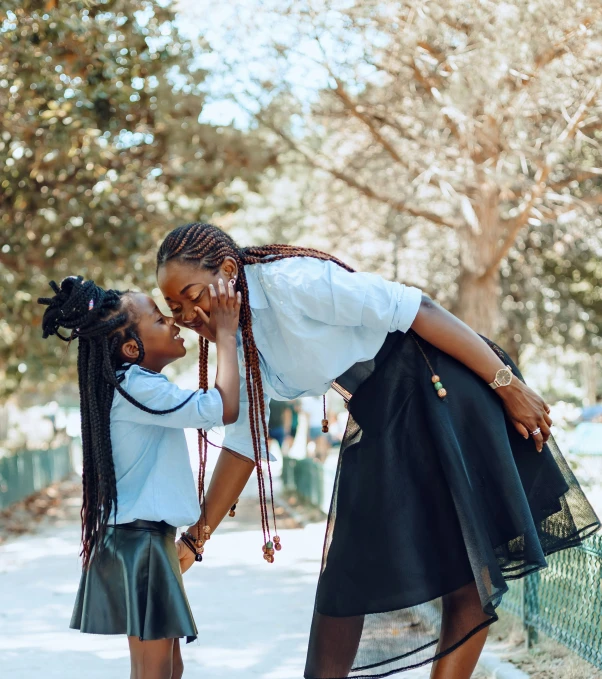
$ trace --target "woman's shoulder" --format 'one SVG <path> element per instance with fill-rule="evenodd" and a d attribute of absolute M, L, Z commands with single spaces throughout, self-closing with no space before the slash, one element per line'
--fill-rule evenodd
<path fill-rule="evenodd" d="M 272 261 L 267 261 L 252 266 L 254 272 L 262 282 L 276 285 L 285 283 L 290 286 L 298 286 L 303 287 L 329 275 L 329 271 L 338 265 L 328 260 L 322 260 L 307 256 L 298 256 Z"/>

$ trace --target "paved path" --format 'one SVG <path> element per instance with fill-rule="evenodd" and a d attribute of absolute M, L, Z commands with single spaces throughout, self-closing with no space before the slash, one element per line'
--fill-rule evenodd
<path fill-rule="evenodd" d="M 284 548 L 272 566 L 262 560 L 257 508 L 253 499 L 246 499 L 235 519 L 226 519 L 223 530 L 215 535 L 207 547 L 207 557 L 201 565 L 195 565 L 185 576 L 186 587 L 200 634 L 199 641 L 184 648 L 185 677 L 204 679 L 302 679 L 316 581 L 319 568 L 324 529 L 324 524 L 313 524 L 304 529 L 280 530 Z M 130 676 L 126 638 L 85 635 L 68 628 L 80 570 L 78 556 L 79 528 L 73 520 L 63 526 L 42 529 L 36 536 L 23 536 L 0 547 L 0 675 L 17 679 L 82 679 L 126 679 Z M 423 679 L 429 672 L 422 671 L 403 674 L 404 679 Z"/>

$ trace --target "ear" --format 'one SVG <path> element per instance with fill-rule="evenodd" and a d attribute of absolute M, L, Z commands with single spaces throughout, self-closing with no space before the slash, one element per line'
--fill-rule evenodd
<path fill-rule="evenodd" d="M 224 260 L 221 266 L 221 272 L 227 280 L 238 277 L 238 267 L 236 262 L 231 256 L 227 256 Z"/>
<path fill-rule="evenodd" d="M 130 339 L 123 344 L 121 348 L 121 352 L 125 360 L 129 363 L 134 363 L 138 358 L 140 353 L 139 348 L 135 340 Z"/>

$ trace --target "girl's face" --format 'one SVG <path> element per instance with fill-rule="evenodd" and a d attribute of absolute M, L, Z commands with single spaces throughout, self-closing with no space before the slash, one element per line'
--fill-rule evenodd
<path fill-rule="evenodd" d="M 165 299 L 177 323 L 193 330 L 211 342 L 215 342 L 215 335 L 212 329 L 204 324 L 194 308 L 199 307 L 205 314 L 210 315 L 210 300 L 209 285 L 213 284 L 217 291 L 218 282 L 221 278 L 226 286 L 231 279 L 236 279 L 238 272 L 237 265 L 234 259 L 227 256 L 217 272 L 201 268 L 193 263 L 176 260 L 170 260 L 158 270 L 158 284 Z"/>
<path fill-rule="evenodd" d="M 179 337 L 180 328 L 175 324 L 175 318 L 163 315 L 152 299 L 141 293 L 132 293 L 127 295 L 127 305 L 128 311 L 136 320 L 137 330 L 144 348 L 144 358 L 141 365 L 156 372 L 161 372 L 165 366 L 182 357 L 186 354 L 183 339 Z M 134 340 L 129 340 L 122 346 L 122 353 L 127 362 L 135 362 L 139 354 L 138 346 Z"/>

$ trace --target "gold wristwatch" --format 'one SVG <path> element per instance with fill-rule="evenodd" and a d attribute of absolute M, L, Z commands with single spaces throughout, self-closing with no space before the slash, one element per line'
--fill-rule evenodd
<path fill-rule="evenodd" d="M 493 382 L 489 383 L 489 386 L 494 390 L 500 387 L 507 386 L 511 383 L 513 376 L 512 370 L 509 365 L 503 368 L 498 370 L 496 374 L 495 378 Z"/>

